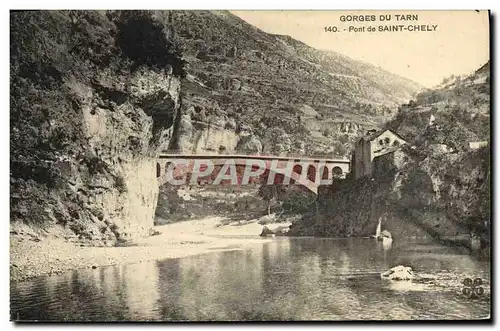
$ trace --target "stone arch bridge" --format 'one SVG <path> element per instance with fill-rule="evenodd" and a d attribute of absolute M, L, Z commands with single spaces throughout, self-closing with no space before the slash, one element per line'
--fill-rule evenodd
<path fill-rule="evenodd" d="M 350 161 L 346 159 L 332 159 L 252 155 L 187 155 L 163 153 L 158 156 L 156 167 L 156 175 L 160 185 L 170 181 L 176 185 L 191 184 L 224 184 L 229 182 L 234 185 L 243 185 L 265 181 L 269 184 L 302 185 L 316 194 L 320 185 L 328 185 L 335 179 L 344 179 L 350 171 Z"/>

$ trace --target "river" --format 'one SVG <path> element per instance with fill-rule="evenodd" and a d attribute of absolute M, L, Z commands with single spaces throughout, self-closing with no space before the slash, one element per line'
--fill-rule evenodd
<path fill-rule="evenodd" d="M 391 250 L 384 250 L 380 243 L 369 239 L 277 238 L 271 242 L 252 245 L 242 250 L 215 252 L 184 258 L 80 270 L 61 275 L 39 277 L 27 281 L 11 283 L 11 320 L 75 321 L 172 320 L 207 321 L 256 320 L 319 320 L 472 319 L 487 318 L 490 313 L 490 261 L 480 261 L 463 252 L 459 253 L 454 249 L 435 245 L 411 243 L 395 243 Z M 380 279 L 379 273 L 399 264 L 411 266 L 418 277 L 414 280 L 399 282 Z M 485 294 L 470 298 L 463 294 L 463 279 L 468 277 L 473 279 L 481 278 Z"/>

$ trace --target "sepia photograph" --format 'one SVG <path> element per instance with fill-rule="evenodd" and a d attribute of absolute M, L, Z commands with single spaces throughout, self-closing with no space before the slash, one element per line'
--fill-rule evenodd
<path fill-rule="evenodd" d="M 9 14 L 10 227 L 9 244 L 10 321 L 16 324 L 36 322 L 105 322 L 454 321 L 492 322 L 492 182 L 490 25 L 493 15 L 487 10 L 141 10 L 11 10 Z"/>

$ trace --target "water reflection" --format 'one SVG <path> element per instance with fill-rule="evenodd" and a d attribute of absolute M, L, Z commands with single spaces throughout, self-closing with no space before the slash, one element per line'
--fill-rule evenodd
<path fill-rule="evenodd" d="M 402 319 L 483 318 L 489 316 L 489 264 L 484 261 L 477 261 L 472 258 L 441 247 L 425 245 L 395 245 L 388 251 L 376 240 L 346 240 L 302 238 L 293 239 L 279 238 L 270 243 L 253 246 L 248 250 L 214 253 L 180 259 L 76 271 L 61 276 L 43 277 L 11 284 L 11 318 L 26 320 L 192 320 L 277 320 Z M 397 264 L 410 265 L 418 274 L 425 275 L 420 282 L 397 283 L 380 279 L 379 273 Z M 461 295 L 461 282 L 464 277 L 483 277 L 487 291 L 485 296 L 472 300 Z"/>

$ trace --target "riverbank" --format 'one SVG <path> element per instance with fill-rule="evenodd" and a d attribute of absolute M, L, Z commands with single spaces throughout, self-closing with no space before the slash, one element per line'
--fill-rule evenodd
<path fill-rule="evenodd" d="M 82 247 L 79 243 L 69 242 L 62 237 L 52 235 L 48 236 L 28 230 L 16 232 L 10 236 L 10 281 L 19 281 L 42 275 L 60 274 L 71 270 L 119 264 L 128 264 L 168 258 L 177 258 L 217 251 L 240 249 L 247 245 L 264 243 L 272 239 L 259 238 L 262 227 L 256 220 L 241 222 L 232 222 L 228 223 L 226 218 L 220 217 L 209 217 L 201 219 L 193 220 L 154 227 L 156 235 L 132 241 L 127 246 L 117 247 Z M 235 238 L 231 236 L 255 236 L 255 238 Z"/>

